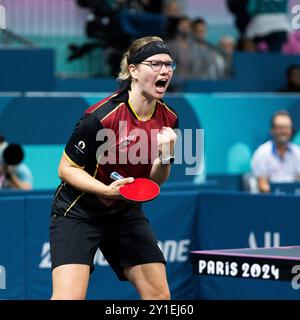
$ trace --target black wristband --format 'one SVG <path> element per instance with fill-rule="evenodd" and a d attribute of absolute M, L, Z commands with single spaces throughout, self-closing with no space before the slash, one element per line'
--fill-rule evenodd
<path fill-rule="evenodd" d="M 170 156 L 167 158 L 163 158 L 161 154 L 160 153 L 159 157 L 161 161 L 162 164 L 170 164 L 174 163 L 175 156 L 174 158 L 174 156 Z"/>

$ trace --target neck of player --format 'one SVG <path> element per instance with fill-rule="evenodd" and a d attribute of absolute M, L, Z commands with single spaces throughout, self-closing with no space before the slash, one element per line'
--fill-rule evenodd
<path fill-rule="evenodd" d="M 152 97 L 152 96 L 148 95 L 144 92 L 140 92 L 139 88 L 136 86 L 132 85 L 132 87 L 130 91 L 129 92 L 129 101 L 131 108 L 133 108 L 135 112 L 138 116 L 140 120 L 144 121 L 149 120 L 149 119 L 155 108 L 157 100 Z"/>

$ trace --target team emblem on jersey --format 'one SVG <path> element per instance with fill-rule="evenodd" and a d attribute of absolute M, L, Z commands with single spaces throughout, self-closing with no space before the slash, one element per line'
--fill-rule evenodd
<path fill-rule="evenodd" d="M 77 153 L 79 152 L 83 154 L 84 154 L 84 153 L 83 149 L 84 150 L 86 146 L 85 142 L 81 140 L 82 141 L 79 141 L 77 145 L 74 145 L 75 149 L 76 147 Z"/>

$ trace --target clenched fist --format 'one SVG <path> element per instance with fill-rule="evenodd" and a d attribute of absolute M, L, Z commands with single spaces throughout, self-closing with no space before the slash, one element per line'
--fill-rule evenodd
<path fill-rule="evenodd" d="M 174 156 L 174 148 L 177 138 L 177 136 L 173 129 L 169 127 L 163 127 L 159 134 L 158 132 L 157 138 L 159 153 L 160 154 L 162 159 L 168 159 L 173 156 Z"/>

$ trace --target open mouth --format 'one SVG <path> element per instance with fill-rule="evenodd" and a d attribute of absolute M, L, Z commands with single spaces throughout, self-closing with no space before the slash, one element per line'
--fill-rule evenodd
<path fill-rule="evenodd" d="M 163 90 L 166 86 L 168 81 L 164 79 L 165 80 L 161 79 L 163 80 L 159 80 L 155 82 L 155 86 L 158 88 L 162 89 L 163 87 Z"/>

